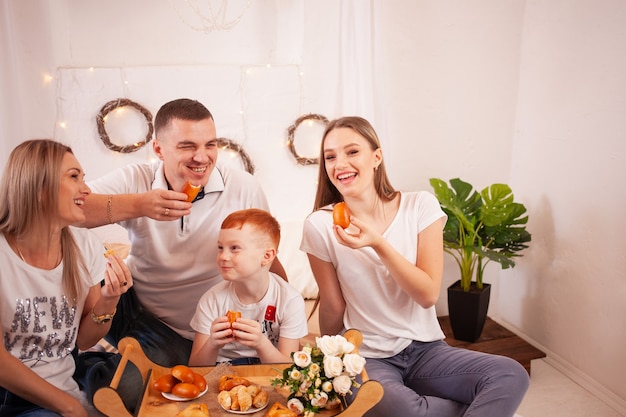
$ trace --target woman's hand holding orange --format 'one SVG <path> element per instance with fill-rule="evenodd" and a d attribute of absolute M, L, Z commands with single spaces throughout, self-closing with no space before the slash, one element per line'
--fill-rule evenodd
<path fill-rule="evenodd" d="M 384 239 L 383 236 L 370 228 L 353 216 L 351 218 L 351 227 L 348 232 L 338 225 L 333 226 L 335 235 L 339 243 L 350 248 L 355 249 L 366 247 L 373 247 L 380 241 Z"/>

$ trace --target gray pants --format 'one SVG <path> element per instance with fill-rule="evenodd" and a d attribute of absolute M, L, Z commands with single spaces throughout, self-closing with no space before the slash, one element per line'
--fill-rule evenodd
<path fill-rule="evenodd" d="M 529 376 L 525 369 L 516 361 L 507 357 L 487 354 L 449 346 L 443 341 L 423 343 L 415 341 L 394 357 L 381 359 L 367 358 L 366 368 L 369 378 L 380 382 L 384 388 L 384 395 L 380 403 L 367 413 L 365 417 L 454 417 L 458 416 L 473 417 L 510 417 L 514 415 L 529 386 Z"/>

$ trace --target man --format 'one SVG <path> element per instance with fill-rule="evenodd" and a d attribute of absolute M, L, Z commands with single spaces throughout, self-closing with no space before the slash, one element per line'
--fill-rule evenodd
<path fill-rule="evenodd" d="M 233 211 L 249 208 L 269 209 L 265 195 L 255 178 L 247 172 L 217 165 L 218 153 L 216 130 L 212 115 L 206 107 L 197 101 L 188 99 L 177 99 L 164 104 L 155 116 L 155 138 L 152 149 L 158 158 L 156 163 L 131 165 L 121 168 L 90 183 L 93 192 L 83 205 L 88 218 L 84 226 L 93 227 L 116 222 L 128 230 L 131 248 L 127 263 L 134 279 L 134 290 L 120 301 L 112 327 L 106 339 L 115 346 L 120 339 L 126 336 L 132 336 L 138 339 L 147 356 L 153 361 L 167 367 L 188 362 L 194 334 L 189 324 L 201 295 L 222 279 L 216 263 L 217 251 L 217 238 L 223 219 Z M 191 204 L 182 191 L 187 183 L 203 187 Z M 270 269 L 285 278 L 285 271 L 277 259 Z"/>

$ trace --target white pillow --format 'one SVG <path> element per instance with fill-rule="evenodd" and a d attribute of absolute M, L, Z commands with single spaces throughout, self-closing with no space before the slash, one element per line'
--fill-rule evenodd
<path fill-rule="evenodd" d="M 278 251 L 278 257 L 286 271 L 290 284 L 294 286 L 302 295 L 306 299 L 316 299 L 318 292 L 318 287 L 311 271 L 307 255 L 299 249 L 302 234 L 303 224 L 303 220 L 286 220 L 280 222 L 281 226 L 281 239 Z"/>

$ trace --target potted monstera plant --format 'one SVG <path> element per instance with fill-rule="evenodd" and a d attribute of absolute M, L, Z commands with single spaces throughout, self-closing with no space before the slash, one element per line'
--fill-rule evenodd
<path fill-rule="evenodd" d="M 528 247 L 532 235 L 525 229 L 528 218 L 525 206 L 515 201 L 511 188 L 505 184 L 493 184 L 483 189 L 480 193 L 474 189 L 472 185 L 458 178 L 452 179 L 447 183 L 439 178 L 431 178 L 430 183 L 443 210 L 448 217 L 444 230 L 444 250 L 453 256 L 460 270 L 460 279 L 448 288 L 448 305 L 451 326 L 455 339 L 473 342 L 480 337 L 486 318 L 490 295 L 490 284 L 483 283 L 483 275 L 487 264 L 491 262 L 499 263 L 502 269 L 515 267 L 515 257 L 522 256 L 520 252 Z"/>

